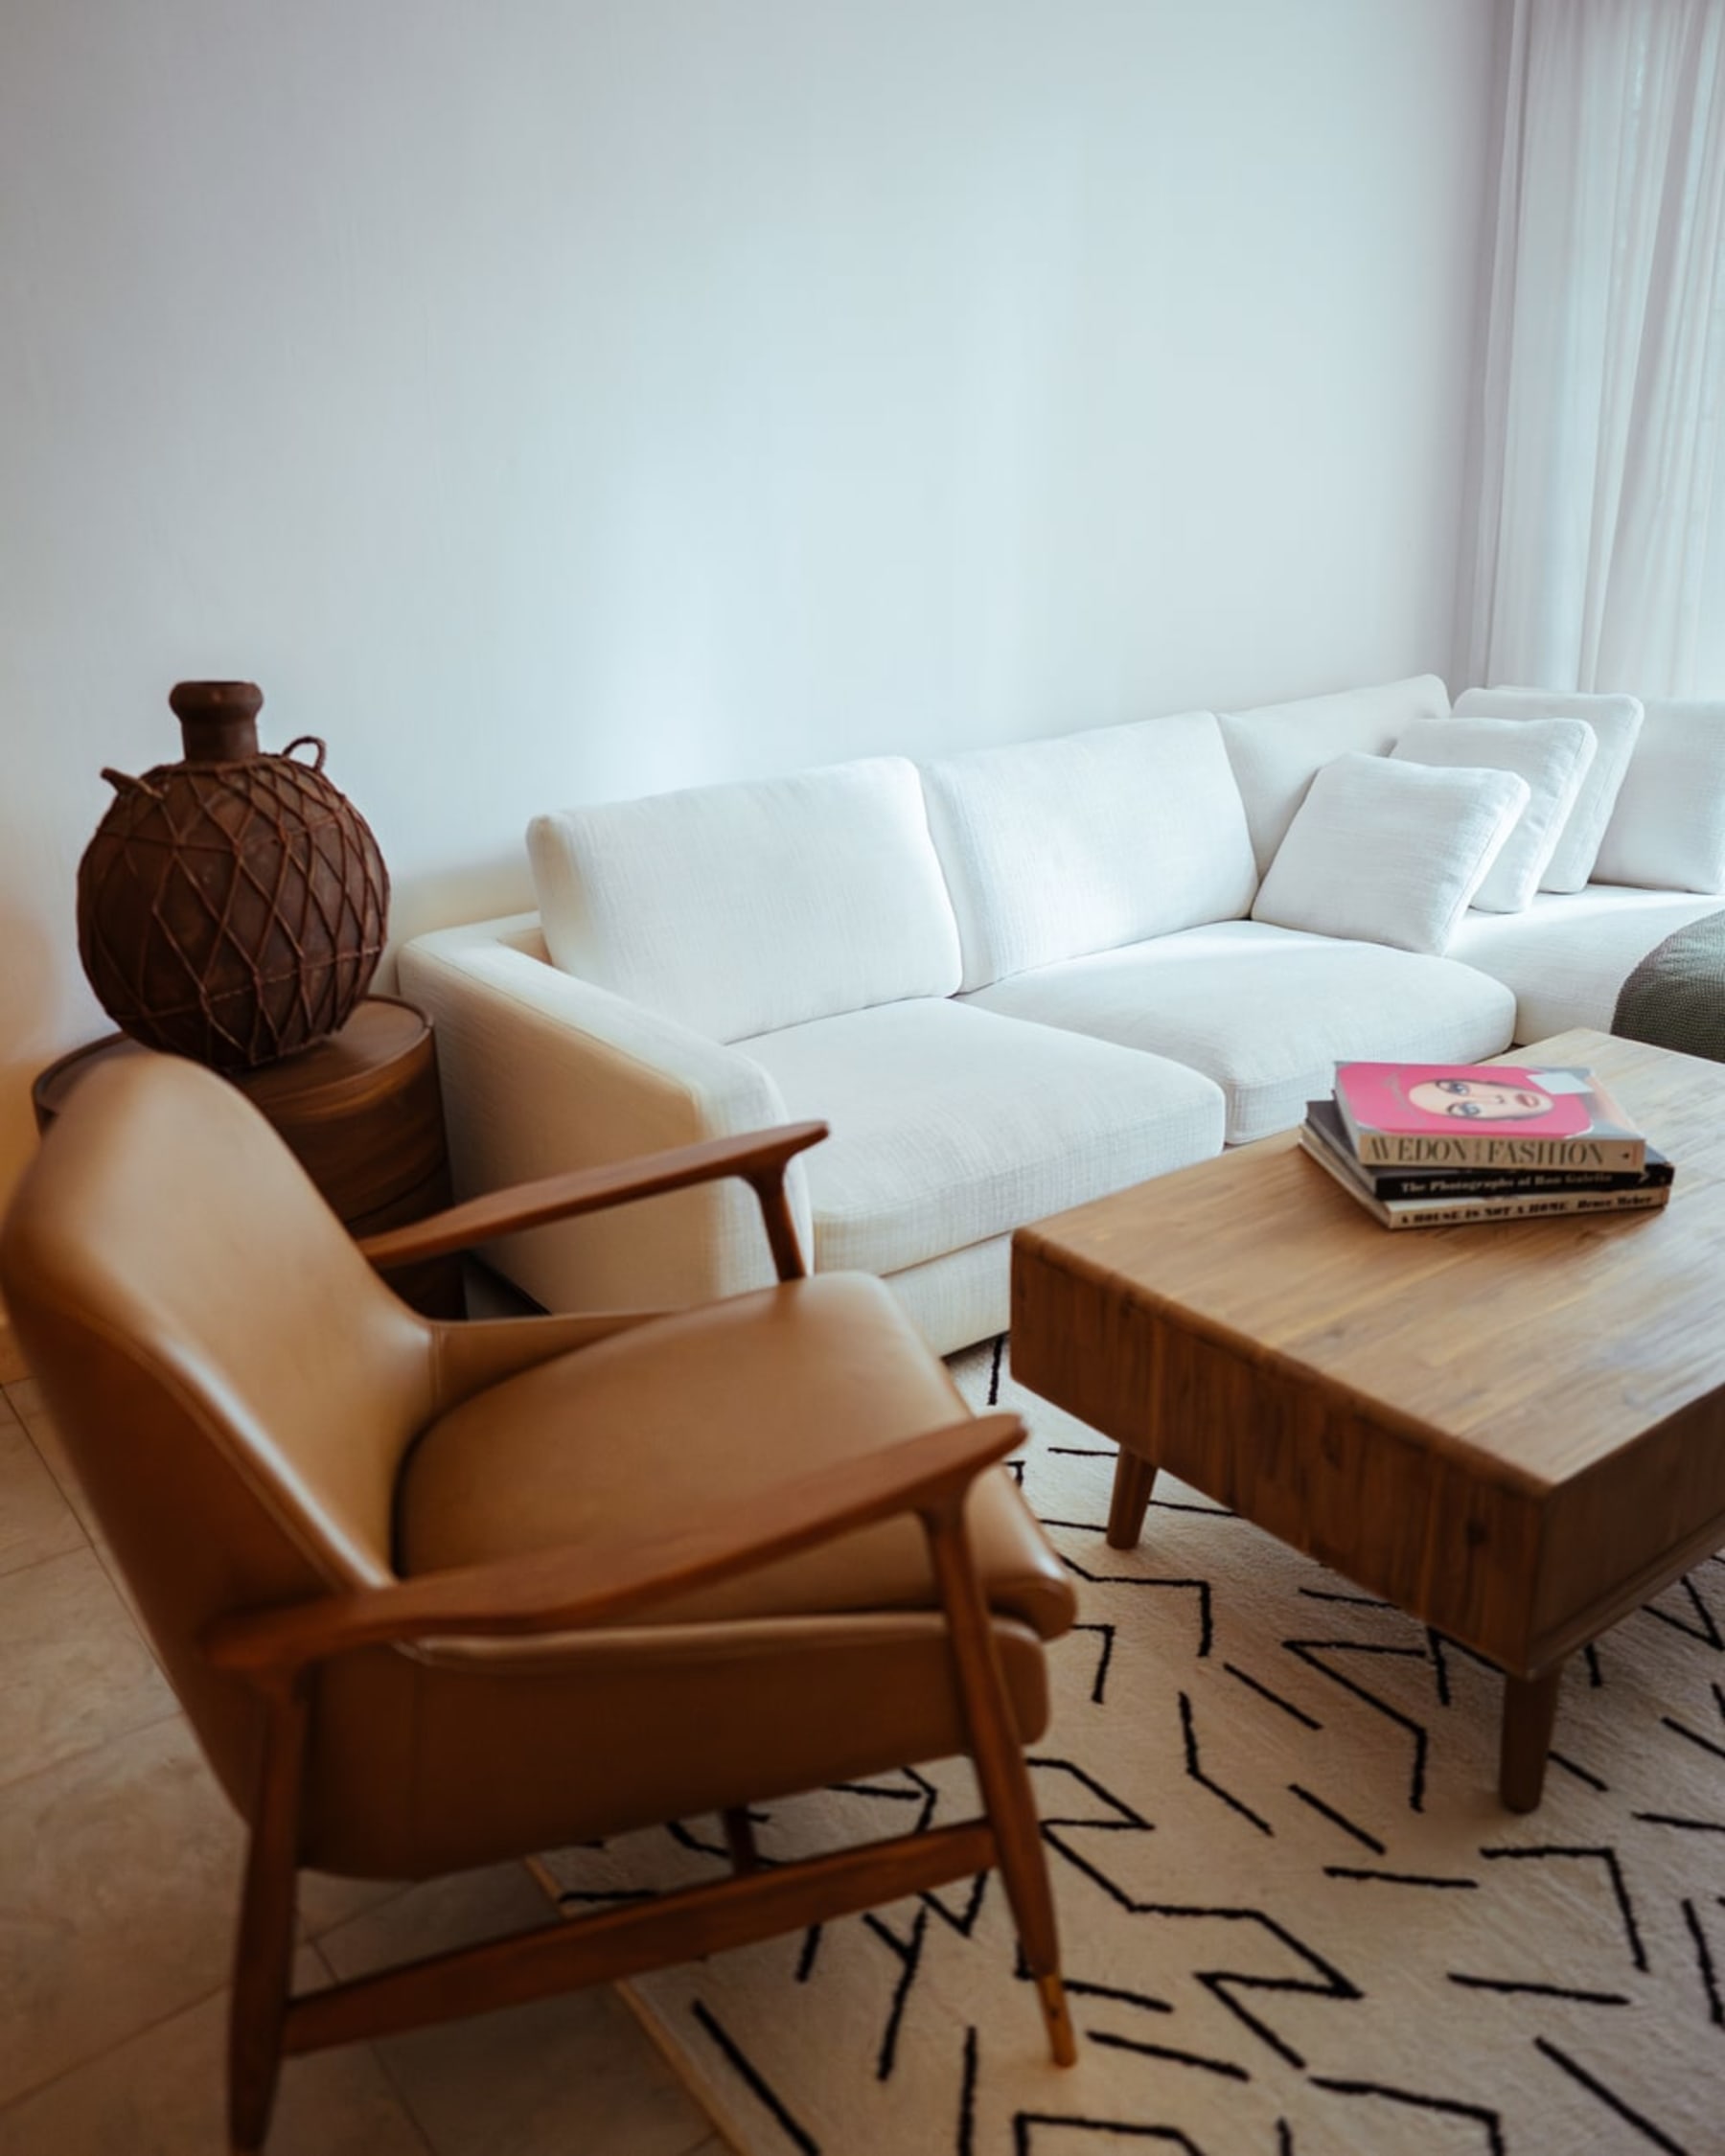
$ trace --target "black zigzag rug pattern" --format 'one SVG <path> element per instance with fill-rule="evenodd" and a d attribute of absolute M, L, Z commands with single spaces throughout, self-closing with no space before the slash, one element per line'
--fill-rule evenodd
<path fill-rule="evenodd" d="M 1069 2073 L 1049 2065 L 996 1876 L 640 1981 L 636 2007 L 737 2146 L 757 2156 L 1080 2156 L 1143 2146 L 1204 2156 L 1713 2156 L 1725 2149 L 1725 1559 L 1709 1558 L 1569 1668 L 1543 1806 L 1526 1818 L 1504 1812 L 1493 1794 L 1501 1679 L 1468 1654 L 1164 1478 L 1140 1549 L 1125 1555 L 1104 1544 L 1113 1446 L 1014 1384 L 1000 1342 L 954 1360 L 965 1397 L 1020 1411 L 1032 1440 L 1012 1469 L 1079 1588 L 1081 1623 L 1051 1650 L 1053 1720 L 1032 1757 L 1083 2057 Z M 949 1763 L 763 1807 L 755 1825 L 767 1860 L 964 1815 L 976 1807 L 968 1767 Z M 548 1858 L 571 1912 L 724 1869 L 717 1821 L 701 1820 Z"/>

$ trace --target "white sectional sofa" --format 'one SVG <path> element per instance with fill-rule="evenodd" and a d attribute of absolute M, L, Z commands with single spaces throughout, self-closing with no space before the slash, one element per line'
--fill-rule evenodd
<path fill-rule="evenodd" d="M 1725 710 L 1650 705 L 1647 768 L 1630 771 L 1600 851 L 1641 876 L 1713 877 L 1711 887 L 1542 890 L 1523 911 L 1463 913 L 1442 952 L 1317 931 L 1252 916 L 1323 839 L 1319 792 L 1343 802 L 1332 870 L 1338 894 L 1427 872 L 1419 842 L 1346 824 L 1347 786 L 1390 787 L 1394 804 L 1480 792 L 1475 827 L 1496 831 L 1474 889 L 1530 795 L 1519 777 L 1385 764 L 1421 723 L 1451 718 L 1443 683 L 1428 677 L 1239 714 L 1190 713 L 952 757 L 922 767 L 893 757 L 544 815 L 528 835 L 540 912 L 422 936 L 401 953 L 402 988 L 434 1015 L 457 1184 L 463 1196 L 532 1176 L 808 1116 L 828 1119 L 833 1136 L 799 1163 L 794 1204 L 814 1266 L 885 1274 L 937 1349 L 947 1352 L 1006 1324 L 1009 1240 L 1015 1226 L 1296 1123 L 1343 1058 L 1470 1061 L 1576 1023 L 1607 1025 L 1623 976 L 1664 936 L 1720 906 L 1725 879 Z M 499 1244 L 494 1262 L 547 1308 L 655 1306 L 738 1292 L 771 1276 L 751 1199 L 732 1185 L 678 1194 Z M 1695 802 L 1717 780 L 1711 823 Z"/>

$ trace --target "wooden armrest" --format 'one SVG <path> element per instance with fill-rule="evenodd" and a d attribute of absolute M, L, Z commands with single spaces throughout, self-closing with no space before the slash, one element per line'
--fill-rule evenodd
<path fill-rule="evenodd" d="M 623 1162 L 564 1173 L 486 1194 L 414 1223 L 363 1240 L 358 1250 L 375 1267 L 387 1268 L 448 1254 L 510 1233 L 725 1177 L 740 1176 L 756 1188 L 781 1279 L 802 1276 L 803 1268 L 782 1186 L 789 1160 L 828 1135 L 826 1122 L 809 1121 L 649 1154 Z"/>
<path fill-rule="evenodd" d="M 259 1678 L 280 1677 L 357 1647 L 437 1638 L 555 1633 L 608 1623 L 650 1605 L 760 1567 L 901 1512 L 950 1512 L 978 1473 L 1023 1442 L 1024 1425 L 1012 1414 L 997 1413 L 946 1426 L 691 1516 L 649 1528 L 632 1540 L 601 1549 L 558 1548 L 479 1566 L 430 1573 L 391 1585 L 216 1620 L 203 1634 L 202 1646 L 215 1666 Z"/>

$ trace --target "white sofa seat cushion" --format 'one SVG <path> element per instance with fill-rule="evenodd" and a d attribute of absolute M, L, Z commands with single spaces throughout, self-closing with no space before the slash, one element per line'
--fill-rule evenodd
<path fill-rule="evenodd" d="M 1476 1061 L 1509 1044 L 1514 1016 L 1514 998 L 1502 985 L 1449 959 L 1406 953 L 1374 944 L 1338 941 L 1254 923 L 1218 924 L 1061 965 L 992 986 L 967 1004 L 1167 1056 L 1207 1074 L 1227 1095 L 1229 1142 L 1246 1142 L 1299 1124 L 1310 1099 L 1328 1095 L 1336 1062 L 1349 1060 Z"/>
<path fill-rule="evenodd" d="M 1196 712 L 958 755 L 923 767 L 930 824 L 958 918 L 967 990 L 1055 960 L 1247 912 L 1258 879 L 1241 798 L 1212 713 Z"/>
<path fill-rule="evenodd" d="M 957 928 L 932 843 L 916 768 L 906 759 L 886 757 L 804 771 L 772 780 L 696 789 L 538 816 L 528 828 L 529 856 L 547 946 L 558 967 L 723 1043 L 902 997 L 949 996 L 960 983 Z"/>
<path fill-rule="evenodd" d="M 918 1000 L 832 1017 L 739 1044 L 777 1084 L 791 1116 L 828 1119 L 832 1135 L 806 1155 L 816 1268 L 891 1273 L 1216 1153 L 1223 1142 L 1223 1096 L 1207 1078 L 1163 1058 L 946 1001 Z"/>
<path fill-rule="evenodd" d="M 1538 722 L 1554 719 L 1579 720 L 1595 736 L 1596 749 L 1551 858 L 1539 879 L 1542 890 L 1576 893 L 1587 885 L 1644 722 L 1643 705 L 1633 697 L 1506 688 L 1467 691 L 1456 703 L 1456 716 Z"/>
<path fill-rule="evenodd" d="M 1516 1042 L 1528 1044 L 1577 1026 L 1609 1031 L 1621 986 L 1639 961 L 1667 936 L 1725 906 L 1720 897 L 1593 885 L 1577 894 L 1540 894 L 1525 913 L 1511 916 L 1469 915 L 1453 941 L 1449 956 L 1505 984 L 1517 998 Z"/>
<path fill-rule="evenodd" d="M 1714 894 L 1725 889 L 1725 701 L 1646 700 L 1644 721 L 1598 855 L 1593 874 L 1598 883 Z"/>
<path fill-rule="evenodd" d="M 1393 759 L 1443 767 L 1482 767 L 1514 771 L 1529 784 L 1530 800 L 1472 898 L 1476 910 L 1518 913 L 1530 904 L 1564 831 L 1596 751 L 1597 736 L 1586 722 L 1573 718 L 1520 722 L 1486 717 L 1454 715 L 1447 720 L 1416 722 L 1406 730 L 1392 752 Z"/>
<path fill-rule="evenodd" d="M 1450 710 L 1447 690 L 1438 676 L 1420 676 L 1389 684 L 1321 696 L 1223 715 L 1220 723 L 1225 746 L 1241 791 L 1259 874 L 1266 873 L 1319 768 L 1346 751 L 1387 756 L 1406 727 L 1416 720 L 1440 718 Z"/>
<path fill-rule="evenodd" d="M 1527 782 L 1511 771 L 1440 768 L 1347 751 L 1317 772 L 1254 903 L 1254 920 L 1331 936 L 1378 942 L 1414 952 L 1440 955 L 1530 796 Z"/>

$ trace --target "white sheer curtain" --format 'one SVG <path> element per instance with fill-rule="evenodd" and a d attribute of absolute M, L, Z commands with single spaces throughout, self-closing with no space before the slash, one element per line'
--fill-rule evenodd
<path fill-rule="evenodd" d="M 1725 0 L 1514 0 L 1479 445 L 1479 524 L 1464 587 L 1463 662 L 1468 682 L 1725 697 Z"/>

